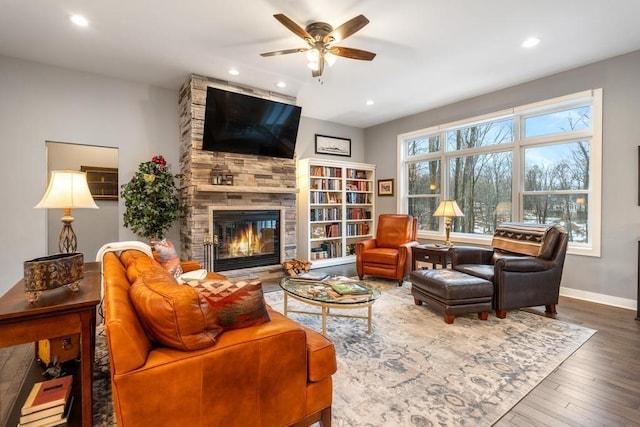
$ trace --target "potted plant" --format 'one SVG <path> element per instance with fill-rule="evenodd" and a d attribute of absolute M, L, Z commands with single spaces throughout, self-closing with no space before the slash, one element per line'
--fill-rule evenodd
<path fill-rule="evenodd" d="M 124 225 L 133 231 L 136 235 L 148 239 L 151 243 L 162 240 L 174 221 L 179 218 L 179 199 L 175 180 L 180 175 L 173 175 L 170 171 L 163 156 L 159 155 L 153 157 L 151 161 L 144 162 L 139 165 L 138 169 L 130 181 L 122 186 L 121 196 L 125 202 Z"/>

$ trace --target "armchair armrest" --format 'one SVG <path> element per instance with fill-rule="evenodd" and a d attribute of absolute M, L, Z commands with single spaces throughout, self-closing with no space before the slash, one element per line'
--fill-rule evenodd
<path fill-rule="evenodd" d="M 501 256 L 495 260 L 496 269 L 499 269 L 503 271 L 520 272 L 532 273 L 549 270 L 555 266 L 554 262 L 531 256 Z"/>
<path fill-rule="evenodd" d="M 494 251 L 490 248 L 477 247 L 473 246 L 456 246 L 451 248 L 450 252 L 452 263 L 452 267 L 463 264 L 480 264 L 491 265 Z"/>
<path fill-rule="evenodd" d="M 402 248 L 406 248 L 407 250 L 413 247 L 418 246 L 419 243 L 416 241 L 411 241 L 400 245 L 398 248 L 398 249 Z"/>
<path fill-rule="evenodd" d="M 359 252 L 371 249 L 377 247 L 377 243 L 376 239 L 368 239 L 366 240 L 360 241 L 356 243 L 356 251 Z"/>

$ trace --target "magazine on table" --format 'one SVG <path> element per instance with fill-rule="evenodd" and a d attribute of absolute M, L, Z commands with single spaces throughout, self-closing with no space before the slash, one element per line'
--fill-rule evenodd
<path fill-rule="evenodd" d="M 304 272 L 292 277 L 292 279 L 296 280 L 307 281 L 322 281 L 328 278 L 329 276 L 328 274 L 319 272 Z"/>
<path fill-rule="evenodd" d="M 367 287 L 365 283 L 362 281 L 341 276 L 340 276 L 325 280 L 324 283 L 328 285 L 336 292 L 341 295 L 361 295 L 370 294 L 371 290 Z"/>

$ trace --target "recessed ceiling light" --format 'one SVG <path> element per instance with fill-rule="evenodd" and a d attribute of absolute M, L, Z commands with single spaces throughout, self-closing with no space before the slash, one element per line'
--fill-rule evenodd
<path fill-rule="evenodd" d="M 531 48 L 539 44 L 541 40 L 539 38 L 533 37 L 531 37 L 527 39 L 522 43 L 522 47 L 527 48 Z"/>
<path fill-rule="evenodd" d="M 233 68 L 229 69 L 228 73 L 235 76 L 239 75 L 239 71 L 235 68 Z"/>
<path fill-rule="evenodd" d="M 82 27 L 87 27 L 89 24 L 88 20 L 83 16 L 82 15 L 74 14 L 69 17 L 70 20 L 76 25 Z"/>
<path fill-rule="evenodd" d="M 369 106 L 374 105 L 374 101 L 370 99 L 366 101 L 366 105 Z"/>
<path fill-rule="evenodd" d="M 284 81 L 280 81 L 276 83 L 276 86 L 280 88 L 282 88 L 286 87 L 286 83 Z"/>

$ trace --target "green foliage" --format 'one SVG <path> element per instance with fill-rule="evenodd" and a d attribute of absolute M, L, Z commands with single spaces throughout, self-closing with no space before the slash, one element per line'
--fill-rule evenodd
<path fill-rule="evenodd" d="M 151 161 L 141 163 L 132 179 L 127 183 L 122 185 L 121 196 L 125 202 L 124 225 L 129 228 L 137 235 L 148 239 L 162 239 L 172 224 L 179 216 L 179 202 L 175 180 L 179 175 L 172 175 L 163 156 L 154 156 Z"/>

